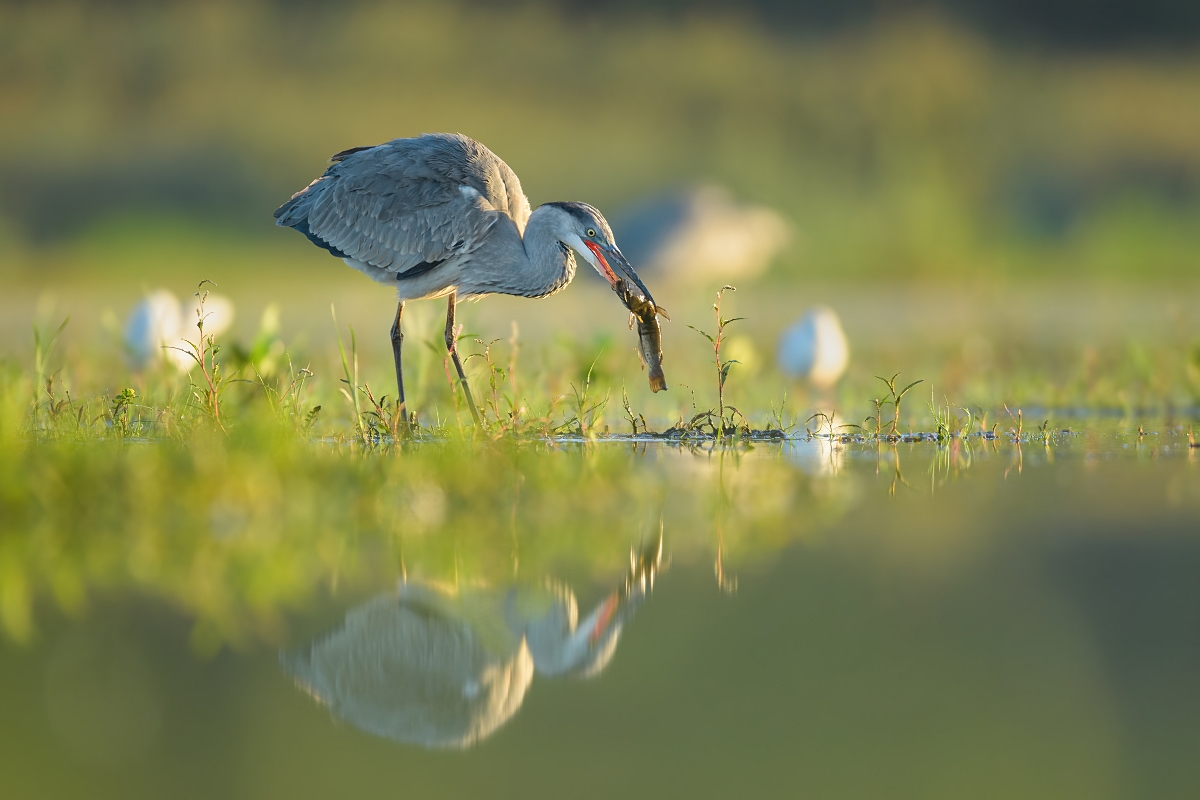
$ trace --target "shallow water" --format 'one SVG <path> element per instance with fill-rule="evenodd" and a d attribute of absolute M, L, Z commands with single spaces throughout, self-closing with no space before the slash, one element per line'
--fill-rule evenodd
<path fill-rule="evenodd" d="M 401 795 L 448 797 L 774 796 L 849 797 L 1196 797 L 1200 789 L 1200 540 L 1200 455 L 1181 428 L 1094 420 L 1048 445 L 999 441 L 871 445 L 800 441 L 722 452 L 653 443 L 572 444 L 499 459 L 505 502 L 456 511 L 469 497 L 454 482 L 468 467 L 410 460 L 434 478 L 403 486 L 404 514 L 348 515 L 341 535 L 266 532 L 229 497 L 212 505 L 201 529 L 160 518 L 188 547 L 183 566 L 164 558 L 124 573 L 80 566 L 88 603 L 63 603 L 51 581 L 37 593 L 35 631 L 22 643 L 0 638 L 0 792 L 3 797 L 311 797 Z M 289 595 L 261 575 L 306 575 Z M 355 502 L 381 504 L 392 493 L 386 480 Z M 86 539 L 68 538 L 62 547 L 88 553 Z M 335 554 L 300 562 L 294 550 Z M 257 562 L 236 549 L 253 540 Z M 31 526 L 8 536 L 42 536 Z"/>

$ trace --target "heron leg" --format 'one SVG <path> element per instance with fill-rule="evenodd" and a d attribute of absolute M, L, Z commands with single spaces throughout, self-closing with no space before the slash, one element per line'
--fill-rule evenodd
<path fill-rule="evenodd" d="M 445 340 L 448 351 L 452 359 L 461 383 L 472 417 L 477 428 L 482 428 L 481 418 L 473 399 L 457 349 L 455 329 L 456 292 L 451 292 L 448 297 L 447 319 L 445 331 Z"/>
<path fill-rule="evenodd" d="M 402 428 L 406 433 L 410 427 L 406 405 L 402 369 L 401 349 L 403 337 L 401 323 L 404 301 L 399 301 L 394 321 L 390 333 L 393 352 L 398 394 L 397 399 L 397 412 L 401 421 Z"/>

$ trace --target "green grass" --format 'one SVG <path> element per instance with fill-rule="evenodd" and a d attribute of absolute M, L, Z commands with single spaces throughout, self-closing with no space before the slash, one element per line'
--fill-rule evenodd
<path fill-rule="evenodd" d="M 750 436 L 756 431 L 777 435 L 794 428 L 798 419 L 841 420 L 835 428 L 881 439 L 924 428 L 951 438 L 976 426 L 982 431 L 1008 407 L 1120 411 L 1132 416 L 1145 413 L 1190 413 L 1200 395 L 1195 349 L 1169 341 L 1115 349 L 1083 348 L 1082 359 L 1071 365 L 1071 354 L 1024 342 L 1010 348 L 1006 358 L 979 365 L 942 356 L 937 346 L 918 356 L 891 352 L 888 339 L 874 352 L 854 353 L 855 365 L 833 395 L 813 395 L 803 385 L 789 384 L 758 365 L 727 356 L 730 323 L 754 324 L 757 317 L 725 319 L 721 308 L 726 286 L 710 309 L 716 320 L 715 335 L 688 323 L 705 340 L 669 338 L 663 348 L 675 387 L 667 399 L 674 411 L 642 386 L 631 346 L 627 351 L 606 336 L 589 344 L 562 338 L 534 346 L 521 340 L 514 321 L 510 337 L 488 341 L 465 333 L 459 344 L 483 419 L 477 427 L 470 419 L 439 335 L 426 338 L 428 323 L 419 316 L 409 331 L 406 361 L 409 389 L 408 422 L 418 439 L 592 437 L 621 433 L 686 437 Z M 34 326 L 32 358 L 7 361 L 2 391 L 6 406 L 26 413 L 5 423 L 35 439 L 85 441 L 115 438 L 184 439 L 206 424 L 226 433 L 243 418 L 263 414 L 303 437 L 373 446 L 402 439 L 403 422 L 391 387 L 390 355 L 373 349 L 368 371 L 362 368 L 358 332 L 334 318 L 328 323 L 337 345 L 334 365 L 309 347 L 290 352 L 279 335 L 276 306 L 271 304 L 251 339 L 216 340 L 197 327 L 184 347 L 196 367 L 186 376 L 163 366 L 135 374 L 95 348 L 62 350 L 59 344 L 72 327 L 69 318 L 47 329 Z M 866 377 L 871 364 L 895 359 L 935 368 L 930 378 Z M 924 381 L 943 387 L 943 405 L 904 403 L 906 395 Z M 739 344 L 757 361 L 750 338 Z M 209 291 L 202 281 L 196 296 Z M 755 308 L 759 297 L 742 307 Z"/>

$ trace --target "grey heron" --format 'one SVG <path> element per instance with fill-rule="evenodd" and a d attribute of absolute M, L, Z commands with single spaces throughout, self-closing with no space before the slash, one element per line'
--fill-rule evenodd
<path fill-rule="evenodd" d="M 352 148 L 333 155 L 327 171 L 274 212 L 278 225 L 294 228 L 315 244 L 376 281 L 396 287 L 398 303 L 391 334 L 400 410 L 407 426 L 401 356 L 403 311 L 405 301 L 448 297 L 445 340 L 476 425 L 481 424 L 456 347 L 455 310 L 457 301 L 496 293 L 542 299 L 563 289 L 575 277 L 575 252 L 605 278 L 630 309 L 656 328 L 654 300 L 614 241 L 612 230 L 600 211 L 582 202 L 550 202 L 532 210 L 515 173 L 483 144 L 460 134 L 426 134 L 413 138 L 399 138 L 379 145 Z M 652 389 L 666 388 L 659 369 L 650 363 Z M 650 357 L 662 358 L 656 345 Z"/>

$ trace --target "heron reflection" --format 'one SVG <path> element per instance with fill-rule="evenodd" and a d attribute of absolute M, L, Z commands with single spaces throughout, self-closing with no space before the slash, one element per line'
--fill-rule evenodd
<path fill-rule="evenodd" d="M 369 733 L 404 743 L 434 748 L 465 748 L 492 734 L 517 712 L 535 674 L 587 678 L 597 675 L 610 663 L 623 629 L 651 589 L 661 561 L 661 539 L 645 549 L 631 553 L 630 568 L 624 581 L 580 620 L 575 593 L 560 583 L 451 589 L 431 582 L 405 581 L 396 592 L 380 596 L 348 612 L 343 625 L 298 653 L 281 655 L 284 668 L 302 688 L 328 707 L 334 715 Z"/>

